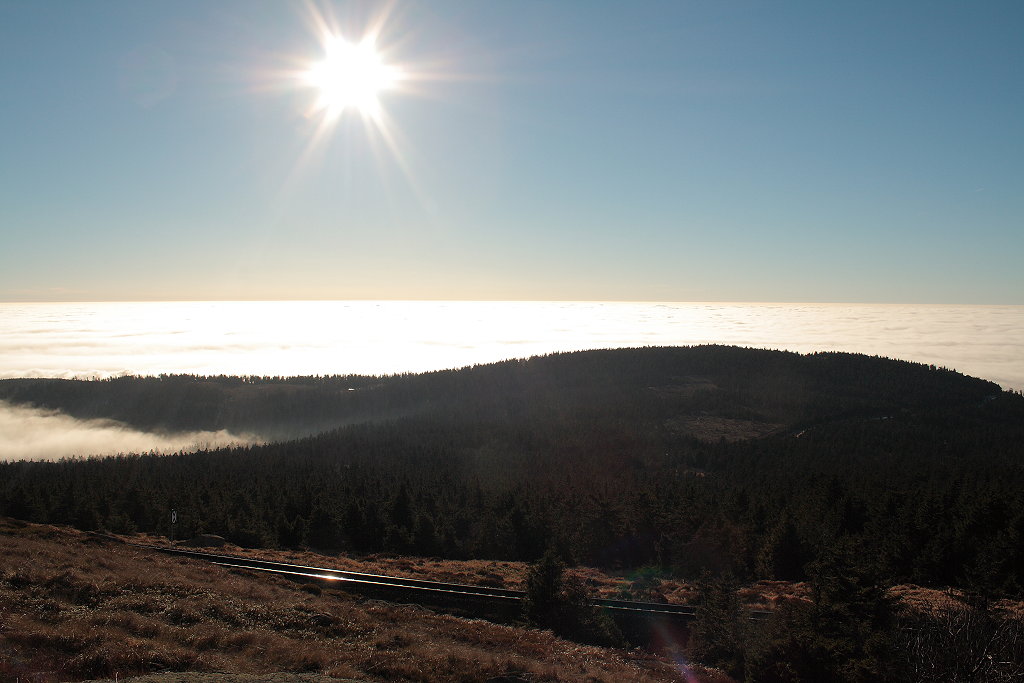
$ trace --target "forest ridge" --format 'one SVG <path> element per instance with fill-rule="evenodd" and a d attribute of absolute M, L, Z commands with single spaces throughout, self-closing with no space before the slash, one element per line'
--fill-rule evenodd
<path fill-rule="evenodd" d="M 664 412 L 672 416 L 720 414 L 740 415 L 767 424 L 793 424 L 822 415 L 834 416 L 854 408 L 881 409 L 898 404 L 904 407 L 948 404 L 1001 393 L 997 385 L 933 367 L 845 353 L 801 354 L 715 346 L 607 350 L 563 353 L 446 371 L 388 376 L 258 377 L 174 375 L 117 377 L 98 381 L 54 379 L 0 379 L 0 400 L 57 410 L 81 419 L 110 418 L 140 429 L 163 432 L 224 429 L 264 434 L 314 431 L 359 421 L 386 419 L 415 413 L 430 414 L 441 408 L 481 404 L 497 413 L 522 410 L 524 405 L 606 405 L 622 409 L 647 389 L 658 396 Z"/>
<path fill-rule="evenodd" d="M 241 545 L 407 553 L 447 557 L 535 560 L 551 547 L 569 561 L 619 569 L 652 565 L 692 578 L 706 571 L 745 578 L 803 579 L 813 564 L 838 545 L 854 549 L 886 581 L 964 587 L 990 594 L 1019 595 L 1024 587 L 1024 397 L 952 371 L 896 360 L 842 353 L 802 354 L 717 346 L 575 352 L 425 374 L 382 377 L 267 378 L 171 376 L 118 378 L 100 381 L 22 379 L 0 381 L 0 400 L 63 411 L 78 418 L 107 418 L 152 431 L 225 429 L 258 434 L 269 443 L 165 456 L 147 455 L 0 464 L 0 514 L 27 520 L 124 531 L 168 532 L 169 510 L 178 510 L 179 534 L 218 533 Z"/>

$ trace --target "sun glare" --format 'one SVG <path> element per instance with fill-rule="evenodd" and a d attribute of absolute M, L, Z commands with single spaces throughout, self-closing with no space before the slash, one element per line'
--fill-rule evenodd
<path fill-rule="evenodd" d="M 366 152 L 381 161 L 386 158 L 394 163 L 417 195 L 426 203 L 403 151 L 403 141 L 383 102 L 385 94 L 416 94 L 416 83 L 424 81 L 424 70 L 406 62 L 393 60 L 403 52 L 398 46 L 406 43 L 400 30 L 388 26 L 394 5 L 385 3 L 375 16 L 367 17 L 360 30 L 359 22 L 351 21 L 345 27 L 327 11 L 312 0 L 307 1 L 305 19 L 311 35 L 320 45 L 319 59 L 295 56 L 287 67 L 275 72 L 284 79 L 289 90 L 297 89 L 313 96 L 303 105 L 309 137 L 286 182 L 291 189 L 307 168 L 318 164 L 321 156 L 335 149 L 332 142 L 341 139 L 351 144 L 365 133 Z"/>
<path fill-rule="evenodd" d="M 380 113 L 379 93 L 394 88 L 403 75 L 397 67 L 385 64 L 372 39 L 367 38 L 358 43 L 352 43 L 339 36 L 331 36 L 326 42 L 324 60 L 312 65 L 303 77 L 307 84 L 317 89 L 318 93 L 315 109 L 323 112 L 329 120 L 337 119 L 348 109 L 376 119 Z"/>

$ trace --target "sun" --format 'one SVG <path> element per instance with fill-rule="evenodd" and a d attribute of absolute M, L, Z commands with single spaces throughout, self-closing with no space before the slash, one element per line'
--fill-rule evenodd
<path fill-rule="evenodd" d="M 318 97 L 314 106 L 315 110 L 322 111 L 328 120 L 336 120 L 348 109 L 374 119 L 379 118 L 381 107 L 378 94 L 396 87 L 403 75 L 400 68 L 385 63 L 372 38 L 366 38 L 355 44 L 340 36 L 331 35 L 324 41 L 325 57 L 322 61 L 312 64 L 303 74 L 304 83 L 318 90 Z"/>
<path fill-rule="evenodd" d="M 296 182 L 305 168 L 317 165 L 324 156 L 340 151 L 335 143 L 345 144 L 345 157 L 351 157 L 357 148 L 347 145 L 357 145 L 379 161 L 391 159 L 417 194 L 421 194 L 404 149 L 407 144 L 386 106 L 389 95 L 418 95 L 423 82 L 436 79 L 441 72 L 434 67 L 426 70 L 415 62 L 402 61 L 409 43 L 406 33 L 390 25 L 394 4 L 385 4 L 376 15 L 367 17 L 361 31 L 354 17 L 344 30 L 335 17 L 312 0 L 306 0 L 305 22 L 320 48 L 317 54 L 295 55 L 273 73 L 275 87 L 282 86 L 289 91 L 302 91 L 302 118 L 306 121 L 299 127 L 309 136 L 294 165 L 289 184 Z"/>

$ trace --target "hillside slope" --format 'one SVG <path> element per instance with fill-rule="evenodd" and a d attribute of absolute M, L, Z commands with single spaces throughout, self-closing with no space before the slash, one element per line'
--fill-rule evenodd
<path fill-rule="evenodd" d="M 563 641 L 546 632 L 453 617 L 419 608 L 362 600 L 338 590 L 321 588 L 150 553 L 56 527 L 27 525 L 0 519 L 0 607 L 0 680 L 63 681 L 130 676 L 153 671 L 222 672 L 250 675 L 249 681 L 266 680 L 270 672 L 306 673 L 371 682 L 397 680 L 463 681 L 506 675 L 524 675 L 535 681 L 678 681 L 679 671 L 669 662 L 648 654 L 590 647 Z"/>
<path fill-rule="evenodd" d="M 99 381 L 51 379 L 0 379 L 0 400 L 54 410 L 82 419 L 106 418 L 151 431 L 228 430 L 281 436 L 307 434 L 352 423 L 470 410 L 480 418 L 514 417 L 555 410 L 582 410 L 668 417 L 715 416 L 719 426 L 734 425 L 740 435 L 768 433 L 777 427 L 846 414 L 871 414 L 900 409 L 931 408 L 974 402 L 1001 393 L 997 384 L 922 365 L 862 355 L 832 353 L 811 355 L 717 346 L 653 348 L 566 353 L 448 371 L 377 378 L 360 376 L 271 378 L 205 377 L 188 376 L 122 377 Z M 677 426 L 697 425 L 684 419 Z"/>
<path fill-rule="evenodd" d="M 161 428 L 239 424 L 263 415 L 274 426 L 337 422 L 344 426 L 294 440 L 168 456 L 137 456 L 45 463 L 0 463 L 0 514 L 42 522 L 168 534 L 170 510 L 178 510 L 178 535 L 212 531 L 244 546 L 337 549 L 463 558 L 534 560 L 551 547 L 569 561 L 611 568 L 657 566 L 690 577 L 728 571 L 743 579 L 801 580 L 837 544 L 852 544 L 888 582 L 940 586 L 955 585 L 1012 596 L 1024 590 L 1024 399 L 989 382 L 918 364 L 847 354 L 800 354 L 709 346 L 579 352 L 442 372 L 386 378 L 267 379 L 132 378 L 92 383 L 28 380 L 0 384 L 9 398 Z M 210 393 L 207 403 L 190 404 L 190 392 Z"/>

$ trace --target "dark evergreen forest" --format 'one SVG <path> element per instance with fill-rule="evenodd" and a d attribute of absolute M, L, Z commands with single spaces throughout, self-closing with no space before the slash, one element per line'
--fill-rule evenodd
<path fill-rule="evenodd" d="M 60 410 L 79 418 L 104 418 L 155 431 L 224 428 L 263 435 L 262 445 L 168 455 L 138 454 L 47 462 L 0 462 L 0 515 L 99 530 L 169 533 L 169 510 L 178 510 L 178 537 L 205 532 L 220 534 L 239 545 L 416 554 L 448 557 L 535 560 L 552 548 L 566 561 L 612 568 L 653 566 L 687 577 L 803 579 L 841 548 L 886 582 L 963 587 L 989 596 L 1024 593 L 1024 396 L 943 368 L 836 352 L 810 355 L 715 346 L 574 352 L 434 373 L 385 377 L 262 378 L 173 376 L 121 378 L 103 381 L 9 380 L 0 382 L 0 400 Z"/>

